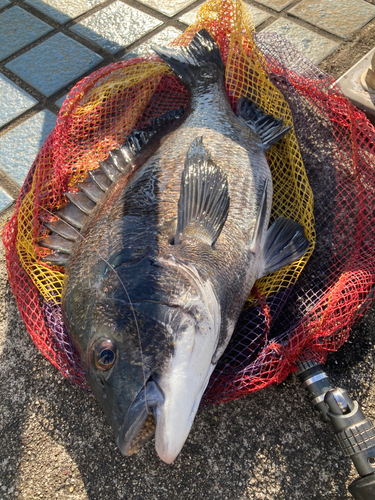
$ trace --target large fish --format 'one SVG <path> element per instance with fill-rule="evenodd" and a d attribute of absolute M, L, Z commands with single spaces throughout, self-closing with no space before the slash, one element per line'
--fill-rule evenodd
<path fill-rule="evenodd" d="M 46 260 L 67 264 L 62 307 L 68 332 L 79 352 L 92 390 L 111 423 L 119 448 L 124 455 L 130 455 L 155 432 L 155 449 L 163 461 L 171 463 L 179 453 L 188 435 L 207 383 L 232 334 L 241 309 L 257 279 L 301 257 L 309 246 L 302 227 L 296 222 L 280 218 L 268 230 L 272 197 L 272 180 L 264 152 L 290 130 L 278 120 L 261 112 L 255 105 L 244 99 L 239 101 L 237 117 L 232 111 L 224 87 L 224 68 L 219 49 L 207 31 L 203 30 L 196 34 L 187 48 L 154 48 L 156 52 L 173 70 L 190 91 L 190 106 L 181 118 L 170 113 L 156 121 L 151 131 L 133 133 L 123 147 L 112 152 L 106 161 L 80 187 L 78 192 L 69 194 L 70 204 L 58 212 L 59 220 L 48 225 L 53 234 L 41 243 L 54 251 Z"/>

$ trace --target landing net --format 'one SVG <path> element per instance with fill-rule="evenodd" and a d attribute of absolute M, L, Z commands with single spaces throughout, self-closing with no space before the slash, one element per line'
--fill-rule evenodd
<path fill-rule="evenodd" d="M 186 46 L 197 31 L 205 27 L 219 45 L 226 68 L 226 88 L 234 112 L 238 97 L 246 96 L 268 113 L 295 127 L 284 139 L 270 149 L 267 155 L 273 178 L 274 194 L 271 222 L 282 216 L 301 222 L 311 245 L 303 259 L 258 281 L 242 313 L 229 346 L 216 367 L 202 401 L 207 404 L 228 401 L 273 383 L 281 382 L 295 367 L 296 360 L 306 359 L 324 362 L 328 352 L 337 350 L 347 339 L 351 326 L 369 307 L 374 297 L 375 277 L 375 208 L 374 127 L 343 95 L 332 79 L 307 60 L 286 41 L 271 33 L 256 34 L 247 8 L 240 0 L 211 0 L 201 7 L 196 22 L 171 44 Z M 169 68 L 155 54 L 115 63 L 100 69 L 78 83 L 64 101 L 55 126 L 38 155 L 24 183 L 12 218 L 3 231 L 9 281 L 25 324 L 36 346 L 67 378 L 83 387 L 88 388 L 81 362 L 65 330 L 60 308 L 65 268 L 46 264 L 40 259 L 49 252 L 37 243 L 48 234 L 42 223 L 53 220 L 53 212 L 68 203 L 64 194 L 85 178 L 112 149 L 119 147 L 134 128 L 141 129 L 166 112 L 188 106 L 188 93 Z"/>

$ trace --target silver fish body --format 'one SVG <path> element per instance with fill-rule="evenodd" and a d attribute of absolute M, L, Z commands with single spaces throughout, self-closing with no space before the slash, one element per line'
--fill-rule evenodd
<path fill-rule="evenodd" d="M 129 455 L 153 434 L 152 414 L 155 421 L 155 448 L 161 459 L 169 464 L 177 457 L 188 435 L 202 396 L 216 363 L 226 348 L 241 310 L 256 279 L 302 256 L 308 245 L 300 225 L 285 219 L 278 221 L 268 230 L 272 198 L 272 181 L 264 150 L 288 131 L 279 121 L 265 115 L 246 101 L 239 103 L 239 117 L 233 113 L 224 89 L 224 70 L 218 48 L 205 30 L 196 34 L 188 49 L 154 49 L 167 61 L 191 91 L 190 107 L 179 121 L 162 134 L 157 135 L 132 161 L 132 169 L 122 174 L 107 191 L 85 222 L 68 260 L 63 299 L 63 313 L 68 330 L 81 356 L 91 388 L 109 419 L 122 454 Z"/>

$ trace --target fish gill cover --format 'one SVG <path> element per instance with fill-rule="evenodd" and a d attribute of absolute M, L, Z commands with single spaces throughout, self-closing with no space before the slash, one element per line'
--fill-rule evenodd
<path fill-rule="evenodd" d="M 226 67 L 226 87 L 232 107 L 236 111 L 237 98 L 244 96 L 252 100 L 265 112 L 284 120 L 285 125 L 294 125 L 294 130 L 268 151 L 267 158 L 272 172 L 274 192 L 271 222 L 282 216 L 301 222 L 311 244 L 307 253 L 298 261 L 258 281 L 242 313 L 230 343 L 213 373 L 202 402 L 213 403 L 231 400 L 284 379 L 295 367 L 295 360 L 308 359 L 324 362 L 329 351 L 336 351 L 347 339 L 351 325 L 368 309 L 374 297 L 375 277 L 375 208 L 374 127 L 343 95 L 333 80 L 301 55 L 285 40 L 272 33 L 256 35 L 248 10 L 241 1 L 211 0 L 201 7 L 196 22 L 171 44 L 186 46 L 197 31 L 206 28 L 218 44 Z M 24 183 L 12 218 L 3 231 L 9 280 L 21 314 L 32 339 L 38 348 L 67 378 L 83 387 L 88 388 L 81 362 L 67 334 L 62 320 L 60 304 L 65 268 L 47 264 L 40 259 L 50 251 L 37 244 L 47 233 L 44 223 L 55 219 L 53 212 L 67 204 L 66 194 L 107 156 L 109 151 L 120 146 L 133 129 L 142 129 L 165 112 L 187 106 L 189 98 L 187 91 L 164 62 L 154 55 L 109 64 L 83 79 L 71 90 L 60 111 L 56 126 L 41 149 Z"/>

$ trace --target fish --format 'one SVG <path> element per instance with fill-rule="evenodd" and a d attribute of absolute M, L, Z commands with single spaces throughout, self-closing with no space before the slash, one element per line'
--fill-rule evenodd
<path fill-rule="evenodd" d="M 44 260 L 66 266 L 62 300 L 63 319 L 69 335 L 80 355 L 90 387 L 112 427 L 118 447 L 124 456 L 130 456 L 154 435 L 156 454 L 166 463 L 171 464 L 180 453 L 187 438 L 211 375 L 230 340 L 240 313 L 256 280 L 302 257 L 309 245 L 302 226 L 293 220 L 279 217 L 269 228 L 272 199 L 272 179 L 265 152 L 290 131 L 280 119 L 267 115 L 245 97 L 238 100 L 237 115 L 232 110 L 225 90 L 224 77 L 225 69 L 218 46 L 208 31 L 204 29 L 197 32 L 187 47 L 153 47 L 158 56 L 167 64 L 188 90 L 190 97 L 188 109 L 170 112 L 154 121 L 148 130 L 134 131 L 120 148 L 110 152 L 108 158 L 72 193 L 68 193 L 69 203 L 55 214 L 58 219 L 46 224 L 50 234 L 40 245 L 53 250 Z"/>

